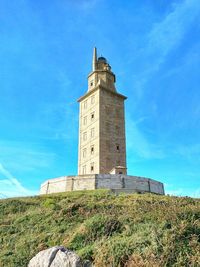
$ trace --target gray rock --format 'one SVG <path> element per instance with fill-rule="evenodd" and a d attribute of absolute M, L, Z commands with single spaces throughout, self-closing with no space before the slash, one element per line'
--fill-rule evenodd
<path fill-rule="evenodd" d="M 37 254 L 36 256 L 31 259 L 28 265 L 28 267 L 82 267 L 86 266 L 86 265 L 82 263 L 80 257 L 74 253 L 74 252 L 64 248 L 63 246 L 57 246 L 42 251 Z"/>

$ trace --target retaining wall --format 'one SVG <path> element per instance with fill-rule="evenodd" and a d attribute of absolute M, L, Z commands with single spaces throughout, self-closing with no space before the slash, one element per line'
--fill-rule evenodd
<path fill-rule="evenodd" d="M 41 185 L 40 194 L 47 194 L 63 192 L 71 191 L 86 190 L 91 190 L 103 188 L 122 191 L 126 192 L 130 191 L 135 192 L 150 192 L 158 194 L 164 194 L 164 188 L 163 183 L 149 178 L 119 174 L 96 174 L 94 175 L 67 176 L 64 176 L 48 180 Z"/>

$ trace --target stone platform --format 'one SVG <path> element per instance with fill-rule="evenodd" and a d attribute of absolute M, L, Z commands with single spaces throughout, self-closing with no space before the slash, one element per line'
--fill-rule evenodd
<path fill-rule="evenodd" d="M 64 176 L 47 180 L 41 186 L 40 190 L 40 194 L 49 194 L 54 193 L 74 191 L 83 190 L 108 189 L 112 190 L 113 192 L 120 193 L 122 192 L 127 193 L 131 193 L 136 192 L 143 193 L 147 192 L 164 195 L 164 185 L 160 182 L 149 178 L 119 174 L 93 174 L 89 175 L 69 176 Z"/>

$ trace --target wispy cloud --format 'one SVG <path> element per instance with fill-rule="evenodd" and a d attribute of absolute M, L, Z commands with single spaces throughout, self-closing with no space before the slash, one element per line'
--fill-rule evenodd
<path fill-rule="evenodd" d="M 22 142 L 23 141 L 17 141 L 1 140 L 0 143 L 0 161 L 7 165 L 8 161 L 10 166 L 14 167 L 12 169 L 18 170 L 21 169 L 24 171 L 32 171 L 39 168 L 46 168 L 53 163 L 56 157 L 55 153 L 51 151 L 48 151 L 45 147 L 38 144 Z"/>
<path fill-rule="evenodd" d="M 53 103 L 45 104 L 42 109 L 41 112 L 44 122 L 43 129 L 45 134 L 43 134 L 43 139 L 47 139 L 58 140 L 65 142 L 67 140 L 74 140 L 75 136 L 77 136 L 78 122 L 78 109 L 75 110 L 77 103 L 74 101 L 73 103 L 65 101 L 67 102 L 63 103 Z M 39 122 L 39 117 L 38 119 L 38 124 Z"/>
<path fill-rule="evenodd" d="M 144 41 L 145 44 L 138 54 L 143 57 L 145 57 L 146 64 L 143 68 L 141 75 L 141 77 L 137 77 L 135 85 L 138 93 L 138 97 L 141 97 L 143 94 L 144 86 L 150 77 L 154 74 L 159 70 L 161 65 L 165 62 L 170 52 L 181 44 L 181 42 L 191 25 L 200 14 L 200 6 L 198 0 L 186 0 L 181 3 L 175 4 L 174 3 L 173 8 L 161 21 L 154 23 L 150 32 Z"/>
<path fill-rule="evenodd" d="M 0 179 L 0 198 L 4 197 L 8 197 L 23 196 L 34 195 L 38 193 L 35 191 L 30 190 L 26 188 L 21 184 L 19 180 L 14 177 L 0 162 L 0 174 L 3 175 L 4 179 Z"/>
<path fill-rule="evenodd" d="M 127 113 L 126 116 L 127 134 L 126 132 L 127 142 L 127 151 L 131 151 L 131 155 L 135 153 L 132 152 L 135 152 L 140 158 L 147 159 L 161 159 L 165 158 L 165 155 L 159 146 L 156 145 L 151 143 L 145 135 L 140 129 L 139 124 L 145 120 L 145 116 L 135 121 L 131 118 L 130 114 Z"/>
<path fill-rule="evenodd" d="M 149 35 L 149 41 L 148 45 L 149 49 L 152 53 L 155 52 L 157 56 L 155 61 L 154 70 L 158 70 L 159 66 L 165 59 L 167 55 L 175 46 L 179 45 L 186 32 L 187 32 L 191 24 L 199 14 L 200 8 L 198 0 L 186 0 L 179 4 L 175 4 L 173 9 L 161 22 L 154 24 L 153 28 Z"/>

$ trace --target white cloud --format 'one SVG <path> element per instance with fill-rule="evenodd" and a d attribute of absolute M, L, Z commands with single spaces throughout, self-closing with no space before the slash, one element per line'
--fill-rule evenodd
<path fill-rule="evenodd" d="M 144 45 L 142 49 L 138 53 L 140 56 L 145 57 L 145 61 L 147 64 L 143 69 L 141 76 L 134 77 L 137 92 L 139 99 L 143 94 L 144 86 L 152 75 L 158 71 L 160 67 L 165 61 L 170 52 L 175 48 L 179 46 L 183 38 L 194 21 L 198 17 L 200 13 L 200 6 L 198 0 L 185 0 L 178 4 L 175 4 L 173 10 L 166 15 L 162 21 L 154 23 L 151 30 L 147 37 L 146 41 L 143 41 Z"/>
<path fill-rule="evenodd" d="M 1 141 L 0 142 L 0 162 L 4 163 L 9 162 L 9 166 L 11 166 L 16 170 L 23 169 L 23 171 L 34 171 L 35 169 L 42 168 L 46 168 L 50 165 L 54 163 L 55 160 L 57 155 L 53 152 L 52 151 L 48 151 L 48 148 L 43 147 L 38 144 L 22 142 L 20 141 L 13 141 L 3 140 Z"/>
<path fill-rule="evenodd" d="M 160 64 L 164 61 L 167 54 L 176 46 L 180 43 L 184 35 L 187 31 L 191 24 L 197 16 L 199 16 L 200 9 L 199 0 L 186 0 L 180 4 L 174 5 L 174 10 L 167 15 L 164 20 L 159 23 L 154 24 L 153 28 L 149 35 L 149 41 L 148 45 L 150 50 L 154 51 L 159 56 L 156 60 L 155 69 L 159 67 Z"/>
<path fill-rule="evenodd" d="M 4 176 L 5 177 L 4 179 L 0 179 L 0 198 L 11 197 L 22 196 L 26 196 L 35 195 L 38 193 L 35 191 L 33 191 L 26 188 L 21 184 L 19 180 L 17 180 L 0 162 L 0 174 Z"/>
<path fill-rule="evenodd" d="M 161 149 L 156 145 L 151 143 L 147 138 L 144 133 L 143 134 L 139 127 L 139 123 L 140 123 L 144 121 L 146 117 L 141 118 L 136 121 L 136 124 L 127 112 L 126 117 L 126 121 L 127 129 L 126 133 L 127 145 L 127 150 L 132 152 L 131 153 L 132 155 L 134 151 L 139 157 L 147 159 L 161 159 L 165 158 L 165 155 Z"/>

